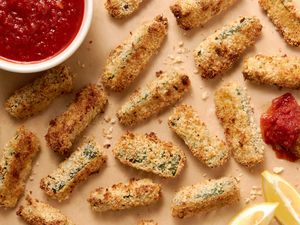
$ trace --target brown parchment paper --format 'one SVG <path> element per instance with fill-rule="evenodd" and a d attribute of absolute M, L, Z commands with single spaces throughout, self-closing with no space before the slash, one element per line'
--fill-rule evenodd
<path fill-rule="evenodd" d="M 233 216 L 246 206 L 245 199 L 250 196 L 250 191 L 253 185 L 261 187 L 261 172 L 265 169 L 272 170 L 276 165 L 284 168 L 282 176 L 294 185 L 299 183 L 299 162 L 293 163 L 277 159 L 273 151 L 266 145 L 265 161 L 264 165 L 251 171 L 240 166 L 232 159 L 224 167 L 217 169 L 208 169 L 192 156 L 188 149 L 178 137 L 170 131 L 167 125 L 167 119 L 171 111 L 169 110 L 133 129 L 136 132 L 142 133 L 154 131 L 161 139 L 173 142 L 185 150 L 187 157 L 187 164 L 182 173 L 177 179 L 163 179 L 125 167 L 113 158 L 111 148 L 107 150 L 108 158 L 107 166 L 98 174 L 91 176 L 88 181 L 78 185 L 69 200 L 61 203 L 48 199 L 39 188 L 40 179 L 54 170 L 62 159 L 47 147 L 44 138 L 48 128 L 49 121 L 65 110 L 67 106 L 74 97 L 74 93 L 59 98 L 46 110 L 38 115 L 24 121 L 17 121 L 13 119 L 4 111 L 3 103 L 13 92 L 17 88 L 25 84 L 38 75 L 14 74 L 0 70 L 0 143 L 1 149 L 13 135 L 18 126 L 24 124 L 38 135 L 42 144 L 42 150 L 37 158 L 32 171 L 33 181 L 28 181 L 26 190 L 32 190 L 34 196 L 60 209 L 78 225 L 114 224 L 133 225 L 140 219 L 154 219 L 161 225 L 226 225 Z M 241 59 L 230 72 L 221 79 L 217 78 L 209 81 L 203 80 L 196 74 L 192 54 L 193 50 L 202 40 L 216 29 L 240 16 L 258 16 L 263 24 L 263 35 L 256 45 L 243 55 L 248 56 L 259 53 L 270 54 L 282 54 L 295 55 L 299 54 L 299 49 L 288 47 L 282 37 L 276 32 L 275 28 L 260 8 L 256 0 L 240 0 L 230 10 L 214 19 L 203 28 L 196 29 L 190 32 L 186 32 L 177 27 L 174 17 L 169 10 L 170 0 L 145 0 L 139 12 L 125 20 L 111 19 L 104 8 L 104 0 L 96 0 L 94 4 L 94 14 L 92 26 L 86 39 L 80 48 L 67 62 L 77 74 L 75 88 L 77 90 L 89 82 L 96 82 L 102 70 L 106 59 L 110 51 L 127 37 L 129 33 L 144 21 L 150 20 L 160 13 L 169 18 L 169 31 L 167 39 L 158 53 L 152 60 L 146 69 L 134 83 L 128 91 L 119 94 L 109 93 L 109 105 L 105 113 L 96 119 L 83 135 L 93 135 L 99 143 L 104 144 L 103 129 L 107 130 L 112 126 L 104 121 L 104 116 L 115 118 L 115 114 L 118 109 L 126 100 L 135 88 L 142 86 L 154 78 L 155 72 L 176 66 L 180 69 L 184 69 L 189 75 L 192 81 L 192 91 L 182 102 L 190 104 L 197 110 L 212 132 L 223 138 L 223 131 L 215 115 L 213 99 L 213 93 L 223 82 L 234 81 L 244 84 L 241 72 Z M 240 177 L 242 200 L 240 204 L 232 207 L 225 207 L 219 210 L 206 214 L 200 214 L 192 218 L 181 220 L 172 218 L 170 211 L 170 202 L 176 190 L 183 186 L 193 184 L 208 178 L 217 178 L 224 175 L 231 175 Z M 141 178 L 148 177 L 162 184 L 162 199 L 155 205 L 117 212 L 109 212 L 101 214 L 93 213 L 90 209 L 86 199 L 89 192 L 100 186 L 109 186 L 118 182 L 126 182 L 133 177 Z M 257 123 L 261 114 L 269 105 L 272 99 L 288 91 L 270 87 L 251 84 L 246 82 L 249 95 L 251 96 Z M 0 209 L 0 225 L 6 225 L 26 224 L 15 215 L 17 208 L 9 210 Z M 185 62 L 175 65 L 163 64 L 169 55 L 177 56 L 176 50 L 180 41 L 184 41 L 184 47 L 192 51 L 180 57 Z M 111 142 L 112 147 L 126 130 L 117 123 L 113 127 L 113 138 Z M 251 201 L 248 205 L 263 201 L 263 197 L 258 197 L 255 201 Z M 300 101 L 300 94 L 296 91 L 291 91 Z M 202 96 L 207 94 L 208 98 L 203 101 Z M 23 197 L 19 202 L 18 206 L 25 201 Z M 274 220 L 273 225 L 278 223 Z"/>

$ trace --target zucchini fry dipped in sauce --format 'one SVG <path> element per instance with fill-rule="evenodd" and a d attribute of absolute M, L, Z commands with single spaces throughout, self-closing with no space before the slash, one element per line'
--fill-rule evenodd
<path fill-rule="evenodd" d="M 74 101 L 65 112 L 50 122 L 50 126 L 47 133 L 45 137 L 47 142 L 49 146 L 52 150 L 61 154 L 66 155 L 70 154 L 70 150 L 75 140 L 86 128 L 97 115 L 104 112 L 105 107 L 108 101 L 106 94 L 100 86 L 93 84 L 89 84 L 78 92 Z"/>
<path fill-rule="evenodd" d="M 260 5 L 262 9 L 266 11 L 267 15 L 278 30 L 282 35 L 284 39 L 288 44 L 292 46 L 299 47 L 300 45 L 300 17 L 295 13 L 294 9 L 287 6 L 285 2 L 289 2 L 286 0 L 259 0 Z"/>
<path fill-rule="evenodd" d="M 111 90 L 119 92 L 124 90 L 130 85 L 147 65 L 151 58 L 158 50 L 167 34 L 167 29 L 168 23 L 167 19 L 161 16 L 157 16 L 154 20 L 145 23 L 132 33 L 129 38 L 111 52 L 107 60 L 102 77 L 102 82 L 105 87 Z"/>
<path fill-rule="evenodd" d="M 257 56 L 247 58 L 244 62 L 243 67 L 243 74 L 245 79 L 256 83 L 276 86 L 280 88 L 300 89 L 300 57 L 294 56 L 275 56 L 255 55 Z"/>
<path fill-rule="evenodd" d="M 106 0 L 105 5 L 105 7 L 109 14 L 113 17 L 118 19 L 122 19 L 127 17 L 131 15 L 139 9 L 139 7 L 143 0 Z"/>
<path fill-rule="evenodd" d="M 15 207 L 19 199 L 23 193 L 25 189 L 26 182 L 28 178 L 31 171 L 32 166 L 32 162 L 35 157 L 40 149 L 40 145 L 38 140 L 36 136 L 31 132 L 22 126 L 22 127 L 17 130 L 16 134 L 9 142 L 4 148 L 2 152 L 2 157 L 0 161 L 0 207 L 11 208 Z"/>
<path fill-rule="evenodd" d="M 130 133 L 128 133 L 122 136 L 121 139 L 114 148 L 113 151 L 114 156 L 122 163 L 126 165 L 146 172 L 150 172 L 165 178 L 173 178 L 179 175 L 183 168 L 185 164 L 186 158 L 184 152 L 180 149 L 172 144 L 173 143 L 163 141 L 157 138 L 157 136 L 153 133 L 143 135 Z"/>
<path fill-rule="evenodd" d="M 175 108 L 172 114 L 169 118 L 169 126 L 178 136 L 182 138 L 191 151 L 193 155 L 199 159 L 202 163 L 211 168 L 223 166 L 227 161 L 229 157 L 229 151 L 224 142 L 215 136 L 211 136 L 206 126 L 200 119 L 196 111 L 189 105 L 185 105 L 183 104 Z"/>
<path fill-rule="evenodd" d="M 209 21 L 209 20 L 225 11 L 232 5 L 237 1 L 235 0 L 186 0 L 184 1 L 180 0 L 176 0 L 170 8 L 176 19 L 178 24 L 181 28 L 185 30 L 189 30 L 203 25 Z"/>
<path fill-rule="evenodd" d="M 161 186 L 155 183 L 149 179 L 143 179 L 139 180 L 132 180 L 128 183 L 119 183 L 107 188 L 99 187 L 94 191 L 89 194 L 88 201 L 93 211 L 99 212 L 112 211 L 116 211 L 121 210 L 143 206 L 147 206 L 156 202 L 160 199 L 161 195 Z"/>
<path fill-rule="evenodd" d="M 173 198 L 171 207 L 173 216 L 179 218 L 183 218 L 193 216 L 201 212 L 208 212 L 220 208 L 224 206 L 232 205 L 240 201 L 240 190 L 235 179 L 232 177 L 222 177 L 224 178 L 217 179 L 207 180 L 201 183 L 190 186 L 185 187 L 178 191 Z"/>
<path fill-rule="evenodd" d="M 228 146 L 231 150 L 234 158 L 238 163 L 247 167 L 252 167 L 264 161 L 264 148 L 262 138 L 258 128 L 254 120 L 253 110 L 250 105 L 250 100 L 244 88 L 234 83 L 229 83 L 224 85 L 216 91 L 215 96 L 216 114 L 222 125 L 225 131 L 225 136 Z"/>
<path fill-rule="evenodd" d="M 245 50 L 254 44 L 260 35 L 261 34 L 262 26 L 257 18 L 253 17 L 242 17 L 236 21 L 218 30 L 212 35 L 205 39 L 195 50 L 194 55 L 195 62 L 200 74 L 204 78 L 213 78 L 217 76 L 225 74 L 237 61 Z"/>
<path fill-rule="evenodd" d="M 141 220 L 143 221 L 139 221 L 138 225 L 158 225 L 158 223 L 153 220 Z"/>
<path fill-rule="evenodd" d="M 88 137 L 83 143 L 77 150 L 72 153 L 72 155 L 59 165 L 59 167 L 52 173 L 46 177 L 41 180 L 40 186 L 43 191 L 49 196 L 54 199 L 61 201 L 67 199 L 77 184 L 87 179 L 92 173 L 97 173 L 100 169 L 106 162 L 107 157 L 102 149 L 97 146 L 96 142 L 92 139 Z"/>
<path fill-rule="evenodd" d="M 15 93 L 6 101 L 5 106 L 6 111 L 12 116 L 18 119 L 22 119 L 30 117 L 42 111 L 48 107 L 55 99 L 63 94 L 71 92 L 73 88 L 73 79 L 74 77 L 70 70 L 67 66 L 58 66 L 54 68 L 47 71 L 40 77 L 35 80 L 31 83 L 15 91 Z"/>
<path fill-rule="evenodd" d="M 145 87 L 138 90 L 131 95 L 128 102 L 124 104 L 121 108 L 117 113 L 117 116 L 121 124 L 125 126 L 134 126 L 139 123 L 159 113 L 168 107 L 178 102 L 189 91 L 190 87 L 190 81 L 188 76 L 182 73 L 174 71 L 169 71 L 167 72 L 157 72 L 156 77 L 152 82 Z"/>
<path fill-rule="evenodd" d="M 74 223 L 69 220 L 66 216 L 62 214 L 60 210 L 53 207 L 45 203 L 33 198 L 31 195 L 27 195 L 25 201 L 26 199 L 26 204 L 21 206 L 20 207 L 16 214 L 19 216 L 30 225 L 75 225 Z"/>

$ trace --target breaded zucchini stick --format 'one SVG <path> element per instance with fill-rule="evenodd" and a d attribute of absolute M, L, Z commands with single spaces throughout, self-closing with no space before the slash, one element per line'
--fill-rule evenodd
<path fill-rule="evenodd" d="M 30 225 L 75 225 L 74 223 L 69 220 L 66 216 L 61 213 L 61 211 L 45 203 L 33 198 L 31 195 L 27 195 L 26 198 L 26 204 L 21 206 L 20 207 L 16 214 L 19 216 Z"/>
<path fill-rule="evenodd" d="M 176 0 L 173 5 L 169 6 L 176 19 L 178 24 L 181 28 L 185 30 L 189 30 L 203 25 L 209 21 L 209 20 L 225 11 L 232 5 L 237 1 L 235 0 L 186 0 L 184 1 L 180 0 Z"/>
<path fill-rule="evenodd" d="M 283 3 L 286 8 L 290 11 L 299 19 L 300 19 L 300 3 L 296 1 L 299 1 L 297 0 L 283 0 Z"/>
<path fill-rule="evenodd" d="M 190 186 L 185 187 L 178 191 L 173 198 L 171 207 L 172 211 L 172 215 L 175 217 L 182 218 L 189 217 L 201 212 L 207 212 L 224 206 L 231 205 L 237 203 L 240 199 L 240 191 L 236 181 L 233 177 L 222 177 L 224 178 L 213 180 L 207 180 L 201 183 Z"/>
<path fill-rule="evenodd" d="M 211 137 L 206 125 L 201 121 L 196 111 L 191 107 L 193 106 L 183 104 L 175 108 L 172 114 L 169 118 L 169 127 L 184 141 L 191 151 L 193 155 L 199 159 L 202 163 L 211 168 L 218 167 L 224 165 L 227 161 L 229 157 L 229 151 L 224 142 L 215 136 L 212 136 Z"/>
<path fill-rule="evenodd" d="M 218 30 L 212 35 L 205 39 L 195 50 L 194 55 L 195 62 L 200 74 L 204 78 L 213 78 L 216 76 L 225 74 L 237 61 L 245 50 L 249 47 L 253 45 L 260 35 L 261 34 L 262 26 L 259 20 L 255 17 L 242 17 L 236 21 Z"/>
<path fill-rule="evenodd" d="M 16 134 L 9 142 L 4 148 L 2 152 L 2 157 L 0 161 L 0 207 L 11 208 L 15 207 L 19 199 L 23 193 L 25 189 L 26 182 L 31 171 L 32 166 L 32 162 L 35 157 L 40 149 L 40 145 L 38 140 L 36 136 L 31 132 L 26 129 L 23 126 L 17 130 Z"/>
<path fill-rule="evenodd" d="M 245 79 L 258 83 L 262 84 L 273 85 L 281 88 L 300 89 L 300 57 L 294 56 L 274 56 L 256 55 L 256 56 L 248 58 L 244 61 L 243 68 L 243 74 Z"/>
<path fill-rule="evenodd" d="M 241 87 L 234 83 L 229 83 L 224 85 L 219 89 L 218 89 L 215 94 L 216 114 L 222 125 L 225 131 L 225 135 L 228 146 L 231 150 L 236 161 L 241 164 L 248 167 L 252 167 L 260 163 L 264 160 L 264 148 L 262 138 L 258 128 L 254 120 L 253 109 L 250 105 L 250 99 L 247 94 L 245 88 Z"/>
<path fill-rule="evenodd" d="M 6 111 L 12 116 L 16 118 L 21 119 L 27 118 L 36 114 L 47 108 L 53 101 L 55 99 L 63 94 L 67 93 L 72 91 L 73 85 L 73 79 L 74 77 L 70 70 L 67 66 L 58 66 L 54 68 L 47 71 L 40 77 L 35 80 L 31 83 L 15 91 L 15 93 L 6 101 L 5 106 Z"/>
<path fill-rule="evenodd" d="M 108 101 L 106 94 L 101 87 L 94 84 L 89 84 L 78 92 L 74 101 L 65 112 L 50 122 L 50 126 L 47 133 L 45 137 L 48 144 L 51 149 L 63 155 L 67 155 L 70 154 L 70 149 L 72 145 L 75 140 L 86 128 L 91 122 L 99 113 L 103 113 L 106 105 Z"/>
<path fill-rule="evenodd" d="M 158 223 L 153 220 L 143 220 L 139 222 L 138 225 L 158 225 Z"/>
<path fill-rule="evenodd" d="M 74 189 L 77 184 L 87 179 L 90 175 L 99 171 L 100 169 L 106 162 L 107 157 L 103 150 L 96 143 L 93 139 L 89 138 L 88 137 L 78 149 L 71 154 L 71 156 L 61 163 L 57 169 L 49 175 L 41 180 L 40 185 L 41 189 L 49 196 L 54 199 L 61 201 L 67 199 Z"/>
<path fill-rule="evenodd" d="M 259 0 L 260 5 L 266 12 L 268 16 L 272 22 L 277 28 L 280 33 L 282 34 L 284 39 L 289 45 L 299 47 L 300 45 L 300 19 L 295 13 L 295 11 L 284 5 L 284 0 Z"/>
<path fill-rule="evenodd" d="M 110 54 L 107 60 L 102 77 L 102 82 L 105 87 L 111 90 L 119 92 L 127 88 L 136 78 L 146 66 L 152 57 L 158 50 L 167 34 L 167 29 L 168 23 L 167 19 L 161 16 L 157 16 L 154 20 L 145 23 L 132 33 L 128 39 L 124 41 L 121 45 L 117 46 Z"/>
<path fill-rule="evenodd" d="M 116 211 L 143 206 L 147 206 L 156 202 L 160 199 L 161 195 L 161 186 L 149 179 L 133 180 L 128 183 L 119 183 L 107 188 L 99 187 L 94 191 L 89 194 L 88 201 L 93 211 L 99 212 L 112 211 Z"/>
<path fill-rule="evenodd" d="M 118 19 L 122 19 L 127 17 L 131 15 L 138 10 L 139 7 L 143 0 L 106 0 L 105 5 L 105 7 L 109 14 L 113 17 Z"/>
<path fill-rule="evenodd" d="M 165 178 L 173 178 L 179 175 L 185 164 L 186 158 L 184 152 L 176 146 L 169 142 L 161 141 L 163 140 L 158 139 L 154 132 L 145 135 L 135 134 L 128 132 L 122 136 L 120 140 L 114 148 L 113 151 L 114 156 L 124 164 L 143 171 L 150 172 Z"/>
<path fill-rule="evenodd" d="M 131 95 L 128 102 L 124 104 L 121 108 L 117 113 L 117 116 L 121 124 L 125 126 L 133 126 L 149 118 L 154 115 L 159 113 L 168 107 L 178 102 L 189 91 L 190 87 L 190 80 L 188 76 L 182 73 L 174 71 L 170 71 L 166 72 L 157 72 L 157 78 L 143 88 L 138 90 Z"/>

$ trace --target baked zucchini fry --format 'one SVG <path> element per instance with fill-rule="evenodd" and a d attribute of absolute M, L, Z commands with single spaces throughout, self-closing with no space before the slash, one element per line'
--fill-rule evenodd
<path fill-rule="evenodd" d="M 153 220 L 143 220 L 139 222 L 138 225 L 158 225 L 158 223 Z"/>
<path fill-rule="evenodd" d="M 180 0 L 176 0 L 173 5 L 169 6 L 176 19 L 178 24 L 182 29 L 186 30 L 190 30 L 197 27 L 201 26 L 208 22 L 209 20 L 225 11 L 232 5 L 237 1 L 235 0 L 217 0 L 219 1 L 213 0 L 186 0 L 184 1 Z"/>
<path fill-rule="evenodd" d="M 259 20 L 255 17 L 242 17 L 236 21 L 218 30 L 212 35 L 205 39 L 196 49 L 194 53 L 195 64 L 198 68 L 200 75 L 204 78 L 213 78 L 216 76 L 225 74 L 237 61 L 245 50 L 254 44 L 256 40 L 257 40 L 261 33 L 262 27 Z"/>
<path fill-rule="evenodd" d="M 167 34 L 167 29 L 168 23 L 167 19 L 161 16 L 157 16 L 154 20 L 145 23 L 132 33 L 128 39 L 124 41 L 121 45 L 117 46 L 110 54 L 107 60 L 102 77 L 102 82 L 104 86 L 110 90 L 120 92 L 127 88 L 137 77 L 146 66 L 152 57 L 158 50 Z"/>
<path fill-rule="evenodd" d="M 234 158 L 240 164 L 248 167 L 252 167 L 264 161 L 264 148 L 262 138 L 258 128 L 254 120 L 253 109 L 250 105 L 250 99 L 247 94 L 245 88 L 233 83 L 224 84 L 220 89 L 218 89 L 215 94 L 216 114 L 222 125 L 225 131 L 225 136 L 228 146 L 231 150 Z"/>
<path fill-rule="evenodd" d="M 30 225 L 75 225 L 74 223 L 69 220 L 66 216 L 61 213 L 61 211 L 45 203 L 33 198 L 31 195 L 27 195 L 25 201 L 26 199 L 26 204 L 21 206 L 20 207 L 16 214 L 19 216 Z"/>
<path fill-rule="evenodd" d="M 232 177 L 222 177 L 224 178 L 217 179 L 207 180 L 201 183 L 190 186 L 185 187 L 178 191 L 173 198 L 171 207 L 172 211 L 172 215 L 175 217 L 182 218 L 193 216 L 201 212 L 208 212 L 228 205 L 232 205 L 240 201 L 240 190 L 235 179 Z"/>
<path fill-rule="evenodd" d="M 73 85 L 73 75 L 70 70 L 67 66 L 58 66 L 54 68 L 47 71 L 40 77 L 35 80 L 31 83 L 15 91 L 15 93 L 6 101 L 5 106 L 6 111 L 12 116 L 18 119 L 22 119 L 30 117 L 42 111 L 48 107 L 55 99 L 63 94 L 71 92 Z"/>
<path fill-rule="evenodd" d="M 99 148 L 94 140 L 88 137 L 78 149 L 71 154 L 71 156 L 61 163 L 57 169 L 49 175 L 41 180 L 40 185 L 41 189 L 49 196 L 54 199 L 61 201 L 69 198 L 69 196 L 72 192 L 77 184 L 87 179 L 92 173 L 97 173 L 100 169 L 106 162 L 107 157 L 104 152 L 103 149 Z"/>
<path fill-rule="evenodd" d="M 91 122 L 99 113 L 103 113 L 106 105 L 108 101 L 106 94 L 101 87 L 94 84 L 89 84 L 78 92 L 74 101 L 65 112 L 50 122 L 50 126 L 47 133 L 45 137 L 49 147 L 54 151 L 59 153 L 63 155 L 67 155 L 71 153 L 70 150 L 74 141 L 86 128 Z"/>
<path fill-rule="evenodd" d="M 145 135 L 135 134 L 128 132 L 122 136 L 120 140 L 114 148 L 113 151 L 114 156 L 122 163 L 133 168 L 152 173 L 160 176 L 166 178 L 173 178 L 179 175 L 183 168 L 185 164 L 186 158 L 184 152 L 176 146 L 169 142 L 161 141 L 163 140 L 158 139 L 154 132 Z"/>
<path fill-rule="evenodd" d="M 164 110 L 168 107 L 178 102 L 189 91 L 190 87 L 190 80 L 188 76 L 182 73 L 174 71 L 170 71 L 166 72 L 157 72 L 157 78 L 143 88 L 138 90 L 131 95 L 128 102 L 124 104 L 121 108 L 117 113 L 118 118 L 120 123 L 125 126 L 134 126 L 139 123 L 159 113 Z"/>
<path fill-rule="evenodd" d="M 139 180 L 132 180 L 128 183 L 125 184 L 123 183 L 114 184 L 113 186 L 105 188 L 101 187 L 90 193 L 88 200 L 93 211 L 98 212 L 112 211 L 116 211 L 143 206 L 147 206 L 156 202 L 160 199 L 161 195 L 161 186 L 149 179 L 143 179 Z"/>
<path fill-rule="evenodd" d="M 40 149 L 40 145 L 38 140 L 36 136 L 31 132 L 26 129 L 22 126 L 17 130 L 16 134 L 9 142 L 4 148 L 2 152 L 2 157 L 0 161 L 0 207 L 11 208 L 15 207 L 19 199 L 23 193 L 25 189 L 26 182 L 31 171 L 32 166 L 32 162 L 35 157 Z"/>
<path fill-rule="evenodd" d="M 143 0 L 106 0 L 105 5 L 105 7 L 109 14 L 113 17 L 118 19 L 122 19 L 127 17 L 131 15 L 138 10 L 139 7 Z"/>
<path fill-rule="evenodd" d="M 244 61 L 243 68 L 243 74 L 245 79 L 251 81 L 261 84 L 271 85 L 276 86 L 281 88 L 300 89 L 300 57 L 292 56 L 286 57 L 288 56 L 274 56 L 256 55 L 256 56 L 248 58 Z"/>
<path fill-rule="evenodd" d="M 224 165 L 227 161 L 229 157 L 229 151 L 224 142 L 215 136 L 211 136 L 206 126 L 200 119 L 196 111 L 191 107 L 193 106 L 183 104 L 175 108 L 172 114 L 169 118 L 169 127 L 184 141 L 191 151 L 193 155 L 199 159 L 202 163 L 211 168 L 218 167 Z"/>
<path fill-rule="evenodd" d="M 288 44 L 292 46 L 299 47 L 300 45 L 300 19 L 295 13 L 295 11 L 290 8 L 285 6 L 284 3 L 285 0 L 259 0 L 260 6 L 266 11 L 267 15 L 275 26 L 277 27 L 278 31 L 282 34 L 284 39 Z"/>

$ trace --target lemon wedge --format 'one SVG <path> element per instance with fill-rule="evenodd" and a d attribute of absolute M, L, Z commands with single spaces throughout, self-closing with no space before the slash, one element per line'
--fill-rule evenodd
<path fill-rule="evenodd" d="M 279 176 L 271 173 L 265 170 L 262 174 L 263 180 L 262 178 L 263 191 L 266 201 L 271 202 L 278 202 L 279 204 L 275 212 L 276 217 L 282 225 L 300 225 L 300 196 L 298 192 L 293 188 L 291 184 L 290 184 Z"/>
<path fill-rule="evenodd" d="M 230 225 L 267 225 L 270 223 L 274 216 L 275 211 L 278 205 L 278 203 L 274 203 L 264 202 L 266 203 L 256 204 L 247 208 L 238 214 L 229 224 Z"/>

